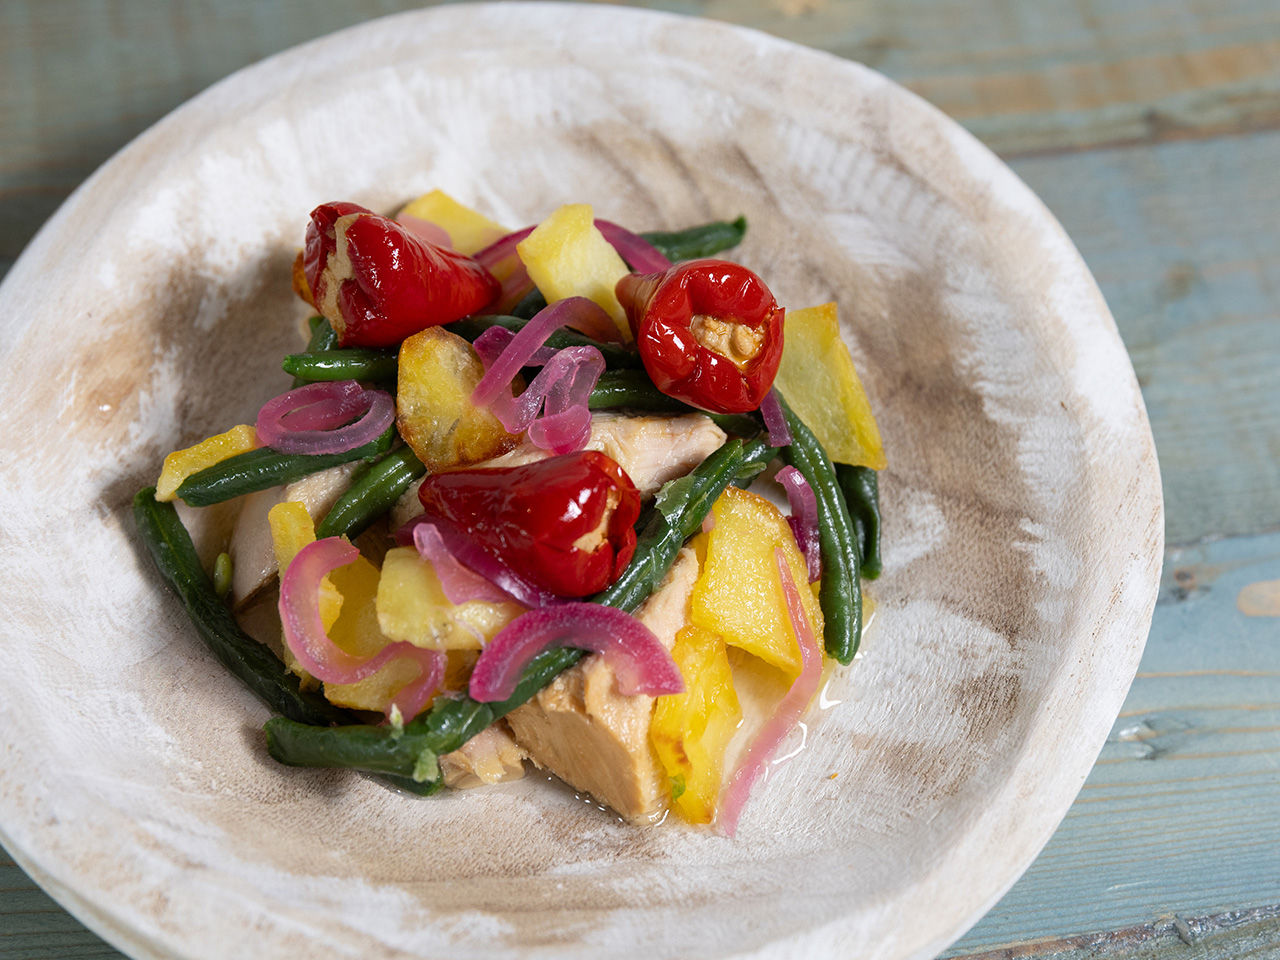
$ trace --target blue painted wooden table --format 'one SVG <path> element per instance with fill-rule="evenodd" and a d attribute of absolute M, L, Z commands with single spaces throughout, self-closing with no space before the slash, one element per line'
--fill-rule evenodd
<path fill-rule="evenodd" d="M 748 25 L 867 63 L 930 99 L 999 152 L 1047 203 L 1079 246 L 1109 301 L 1143 387 L 1162 465 L 1167 513 L 1166 573 L 1147 649 L 1127 702 L 1088 781 L 1056 835 L 1023 878 L 946 956 L 976 958 L 1220 958 L 1280 956 L 1280 222 L 1280 9 L 1272 0 L 675 0 L 645 4 Z M 361 20 L 419 4 L 382 0 L 289 0 L 280 3 L 129 0 L 7 0 L 0 8 L 0 271 L 6 270 L 42 222 L 99 163 L 160 116 L 226 73 L 287 46 Z M 57 906 L 0 852 L 0 958 L 120 956 Z"/>

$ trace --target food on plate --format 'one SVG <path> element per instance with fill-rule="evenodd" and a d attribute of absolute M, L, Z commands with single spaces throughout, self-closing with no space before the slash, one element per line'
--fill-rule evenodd
<path fill-rule="evenodd" d="M 351 202 L 325 203 L 312 211 L 290 283 L 315 310 L 306 348 L 281 362 L 295 382 L 262 406 L 256 419 L 167 456 L 156 487 L 140 491 L 133 506 L 143 539 L 209 648 L 279 714 L 265 725 L 269 753 L 283 764 L 361 769 L 418 794 L 518 779 L 529 760 L 636 824 L 674 814 L 733 833 L 750 792 L 810 706 L 828 667 L 851 662 L 863 631 L 861 580 L 877 576 L 881 566 L 877 470 L 885 466 L 881 439 L 831 305 L 785 311 L 759 275 L 718 255 L 743 239 L 745 220 L 640 236 L 575 203 L 561 207 L 536 226 L 513 232 L 435 190 L 388 218 Z M 216 547 L 219 588 L 210 580 L 207 539 L 198 553 L 183 521 L 210 507 L 235 515 Z M 774 462 L 790 513 L 748 486 Z"/>

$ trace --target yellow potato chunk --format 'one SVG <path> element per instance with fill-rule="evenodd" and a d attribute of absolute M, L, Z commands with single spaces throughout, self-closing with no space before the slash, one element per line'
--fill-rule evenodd
<path fill-rule="evenodd" d="M 170 453 L 164 459 L 161 473 L 156 485 L 156 501 L 171 501 L 175 499 L 177 490 L 184 480 L 196 473 L 224 460 L 257 447 L 256 431 L 252 425 L 240 424 L 223 433 L 210 437 L 191 447 Z"/>
<path fill-rule="evenodd" d="M 467 255 L 475 254 L 510 232 L 505 228 L 461 203 L 437 188 L 407 204 L 400 212 L 432 223 L 444 230 L 449 236 L 454 250 Z"/>
<path fill-rule="evenodd" d="M 504 626 L 525 610 L 517 603 L 491 603 L 477 600 L 455 605 L 447 599 L 432 565 L 412 547 L 398 547 L 389 550 L 385 558 L 377 591 L 377 612 L 381 632 L 391 639 L 406 641 L 422 648 L 442 650 L 479 649 Z"/>
<path fill-rule="evenodd" d="M 731 486 L 722 493 L 711 510 L 715 525 L 706 535 L 706 561 L 691 597 L 691 623 L 724 637 L 725 642 L 762 659 L 794 679 L 801 671 L 801 656 L 790 619 L 775 558 L 775 549 L 781 547 L 797 585 L 808 584 L 807 566 L 784 515 L 764 497 Z M 822 636 L 823 622 L 820 607 L 812 591 L 801 589 L 800 596 L 816 634 Z"/>
<path fill-rule="evenodd" d="M 509 434 L 488 410 L 475 407 L 470 401 L 471 394 L 483 375 L 484 368 L 471 345 L 464 339 L 439 327 L 430 327 L 406 339 L 401 346 L 398 359 L 397 424 L 400 434 L 429 471 L 434 472 L 487 460 L 506 452 L 518 442 L 518 436 Z"/>
<path fill-rule="evenodd" d="M 836 304 L 829 304 L 787 312 L 785 320 L 785 346 L 775 385 L 798 415 L 813 432 L 833 461 L 880 470 L 887 465 L 877 424 L 848 350 L 840 337 Z"/>
<path fill-rule="evenodd" d="M 722 782 L 725 752 L 742 716 L 724 641 L 715 634 L 694 626 L 687 626 L 678 633 L 671 653 L 684 678 L 684 693 L 656 697 L 650 728 L 650 739 L 659 760 L 672 782 L 673 806 L 682 817 L 691 823 L 709 823 L 714 817 Z"/>
<path fill-rule="evenodd" d="M 536 227 L 531 234 L 517 245 L 517 251 L 531 278 L 549 303 L 575 296 L 586 297 L 601 306 L 614 321 L 626 341 L 632 340 L 625 314 L 614 292 L 618 280 L 629 272 L 625 262 L 594 225 L 592 207 L 585 204 L 569 204 L 561 207 Z"/>

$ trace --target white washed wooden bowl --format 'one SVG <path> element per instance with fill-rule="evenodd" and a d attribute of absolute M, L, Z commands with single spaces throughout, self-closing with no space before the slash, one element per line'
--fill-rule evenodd
<path fill-rule="evenodd" d="M 5 667 L 0 673 L 0 838 L 16 860 L 89 927 L 136 957 L 931 957 L 972 924 L 1035 858 L 1080 788 L 1131 681 L 1149 625 L 1161 559 L 1163 507 L 1151 435 L 1131 366 L 1094 281 L 1058 224 L 1018 178 L 952 121 L 870 69 L 724 24 L 622 9 L 519 3 L 441 8 L 376 21 L 282 54 L 220 83 L 145 133 L 85 183 L 31 244 L 0 290 L 4 370 L 0 569 Z M 747 214 L 751 231 L 739 253 L 790 307 L 835 299 L 885 437 L 885 568 L 869 642 L 801 752 L 757 791 L 735 840 L 680 825 L 630 828 L 536 775 L 504 787 L 414 801 L 355 774 L 284 769 L 267 758 L 260 729 L 268 714 L 206 651 L 137 545 L 127 504 L 169 450 L 246 419 L 285 383 L 277 363 L 297 342 L 288 268 L 313 204 L 347 198 L 384 209 L 437 185 L 514 227 L 573 200 L 641 230 Z"/>

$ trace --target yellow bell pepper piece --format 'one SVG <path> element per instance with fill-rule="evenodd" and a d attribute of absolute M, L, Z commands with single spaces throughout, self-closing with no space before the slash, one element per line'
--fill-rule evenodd
<path fill-rule="evenodd" d="M 886 462 L 878 426 L 848 350 L 840 336 L 836 304 L 829 304 L 787 312 L 785 320 L 785 344 L 780 367 L 774 383 L 795 412 L 813 432 L 834 462 L 884 469 Z"/>
<path fill-rule="evenodd" d="M 472 209 L 460 203 L 437 188 L 407 204 L 400 212 L 432 223 L 441 228 L 449 235 L 453 249 L 468 256 L 475 254 L 510 232 L 505 228 Z"/>
<path fill-rule="evenodd" d="M 377 615 L 382 633 L 391 639 L 405 641 L 424 648 L 442 650 L 479 649 L 504 626 L 525 610 L 519 604 L 472 601 L 457 606 L 447 599 L 432 565 L 412 547 L 397 547 L 389 550 L 384 560 L 376 598 Z"/>
<path fill-rule="evenodd" d="M 656 698 L 650 729 L 650 739 L 659 760 L 672 782 L 673 807 L 682 817 L 691 823 L 710 823 L 714 817 L 723 777 L 725 751 L 737 728 L 742 716 L 724 641 L 714 633 L 688 625 L 678 633 L 671 653 L 684 679 L 685 689 L 683 693 Z"/>
<path fill-rule="evenodd" d="M 775 548 L 781 547 L 797 584 L 808 584 L 807 566 L 784 515 L 763 496 L 729 486 L 712 507 L 714 525 L 706 535 L 706 559 L 702 572 L 693 589 L 691 600 L 691 623 L 723 636 L 725 642 L 762 659 L 794 679 L 801 671 L 801 660 L 776 565 Z M 823 621 L 820 606 L 811 590 L 801 590 L 799 595 L 817 635 L 822 635 Z"/>
<path fill-rule="evenodd" d="M 177 489 L 189 476 L 224 460 L 257 447 L 256 429 L 250 425 L 240 424 L 223 433 L 210 437 L 191 447 L 172 452 L 165 457 L 156 487 L 156 501 L 171 501 L 175 499 Z"/>
<path fill-rule="evenodd" d="M 626 342 L 632 339 L 628 322 L 614 291 L 618 280 L 629 272 L 624 261 L 594 225 L 592 206 L 585 204 L 569 204 L 561 207 L 535 228 L 531 234 L 517 245 L 517 251 L 531 278 L 549 303 L 574 296 L 583 296 L 597 303 L 614 321 Z"/>

